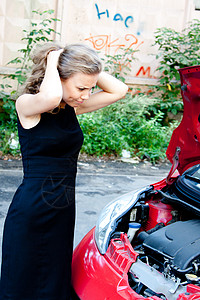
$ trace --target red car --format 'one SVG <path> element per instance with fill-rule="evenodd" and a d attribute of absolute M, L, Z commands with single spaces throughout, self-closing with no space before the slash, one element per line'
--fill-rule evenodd
<path fill-rule="evenodd" d="M 181 91 L 184 104 L 184 113 L 181 123 L 174 131 L 166 153 L 172 165 L 169 175 L 161 181 L 131 192 L 120 197 L 106 206 L 103 210 L 96 225 L 83 239 L 74 251 L 72 265 L 72 285 L 78 297 L 82 300 L 97 300 L 148 299 L 189 300 L 200 299 L 200 66 L 186 67 L 179 70 L 181 79 Z"/>

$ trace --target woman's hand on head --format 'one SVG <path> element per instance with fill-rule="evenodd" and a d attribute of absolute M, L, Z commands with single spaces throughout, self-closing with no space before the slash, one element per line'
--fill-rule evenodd
<path fill-rule="evenodd" d="M 52 105 L 58 105 L 61 100 L 63 95 L 63 91 L 60 77 L 58 71 L 57 66 L 58 68 L 58 62 L 60 55 L 63 51 L 63 49 L 59 49 L 59 50 L 52 51 L 48 53 L 47 60 L 47 64 L 44 78 L 40 87 L 40 94 L 44 94 L 45 98 L 49 99 L 49 104 L 52 100 Z"/>
<path fill-rule="evenodd" d="M 53 65 L 57 67 L 59 58 L 61 53 L 63 52 L 63 49 L 58 49 L 60 50 L 51 51 L 48 53 L 47 58 L 47 64 Z"/>

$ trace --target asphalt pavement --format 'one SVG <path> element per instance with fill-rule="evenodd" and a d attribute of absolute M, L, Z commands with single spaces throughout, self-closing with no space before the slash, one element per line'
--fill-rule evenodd
<path fill-rule="evenodd" d="M 97 159 L 98 160 L 90 161 L 80 160 L 78 163 L 78 169 L 76 185 L 76 222 L 74 248 L 89 230 L 94 227 L 101 211 L 105 205 L 119 196 L 128 192 L 161 180 L 168 174 L 170 168 L 170 164 L 164 163 L 154 166 L 148 162 L 144 163 L 127 160 L 126 162 L 118 160 L 108 160 L 108 161 Z M 1 245 L 3 226 L 8 208 L 13 196 L 23 177 L 22 165 L 21 161 L 6 161 L 0 159 L 0 241 L 0 245 Z"/>

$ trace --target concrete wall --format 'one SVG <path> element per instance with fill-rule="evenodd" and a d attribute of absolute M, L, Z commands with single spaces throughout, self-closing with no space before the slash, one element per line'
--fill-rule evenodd
<path fill-rule="evenodd" d="M 122 0 L 31 0 L 0 0 L 0 73 L 7 73 L 12 71 L 11 67 L 6 66 L 7 61 L 19 55 L 18 51 L 22 46 L 23 29 L 28 29 L 30 25 L 30 21 L 33 17 L 32 12 L 33 9 L 41 11 L 54 8 L 56 17 L 60 18 L 62 22 L 55 23 L 55 27 L 62 35 L 58 38 L 63 45 L 67 43 L 81 42 L 85 43 L 100 52 L 101 57 L 107 54 L 113 55 L 120 53 L 120 46 L 138 50 L 132 57 L 136 59 L 130 64 L 131 70 L 127 77 L 127 83 L 151 83 L 157 75 L 155 71 L 157 66 L 157 62 L 152 54 L 156 54 L 156 48 L 152 46 L 154 39 L 154 33 L 156 28 L 166 26 L 181 31 L 188 22 L 194 18 L 200 18 L 200 12 L 195 9 L 195 4 L 199 1 L 191 0 Z"/>

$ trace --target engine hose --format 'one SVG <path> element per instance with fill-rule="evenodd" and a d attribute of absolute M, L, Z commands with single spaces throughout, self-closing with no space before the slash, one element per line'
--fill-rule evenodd
<path fill-rule="evenodd" d="M 178 273 L 181 274 L 185 274 L 190 272 L 194 270 L 194 269 L 192 266 L 185 269 L 181 269 L 171 267 Z"/>

